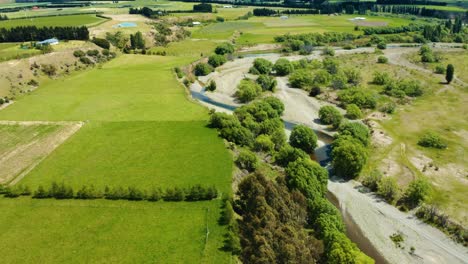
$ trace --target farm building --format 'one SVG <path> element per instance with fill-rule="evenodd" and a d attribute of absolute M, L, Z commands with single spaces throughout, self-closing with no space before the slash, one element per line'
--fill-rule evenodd
<path fill-rule="evenodd" d="M 195 21 L 193 22 L 192 23 L 193 26 L 201 25 L 201 22 Z"/>
<path fill-rule="evenodd" d="M 52 39 L 48 39 L 40 42 L 35 43 L 38 45 L 55 45 L 59 43 L 59 40 L 55 38 L 50 38 Z"/>

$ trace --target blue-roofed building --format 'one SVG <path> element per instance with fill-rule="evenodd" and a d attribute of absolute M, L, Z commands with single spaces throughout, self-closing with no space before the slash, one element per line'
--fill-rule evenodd
<path fill-rule="evenodd" d="M 58 39 L 54 38 L 50 38 L 52 39 L 43 40 L 45 41 L 38 42 L 35 44 L 42 45 L 55 45 L 59 43 Z"/>

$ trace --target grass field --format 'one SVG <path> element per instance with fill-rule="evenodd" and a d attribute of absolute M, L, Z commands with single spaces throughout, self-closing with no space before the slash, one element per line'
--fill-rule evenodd
<path fill-rule="evenodd" d="M 54 180 L 78 187 L 84 184 L 92 184 L 99 188 L 106 186 L 134 186 L 145 190 L 154 187 L 186 187 L 198 184 L 216 187 L 222 194 L 231 193 L 232 158 L 214 131 L 206 127 L 207 110 L 188 100 L 183 87 L 177 81 L 172 71 L 173 66 L 181 66 L 190 62 L 190 58 L 165 57 L 134 55 L 122 55 L 100 68 L 79 72 L 63 78 L 42 83 L 40 88 L 19 98 L 14 104 L 0 111 L 0 120 L 82 120 L 86 122 L 83 127 L 34 168 L 20 183 L 33 188 L 38 185 L 48 186 Z M 231 255 L 221 250 L 226 228 L 217 224 L 220 213 L 220 200 L 190 203 L 106 201 L 77 201 L 35 200 L 28 198 L 13 199 L 1 198 L 0 203 L 3 212 L 0 217 L 1 247 L 2 262 L 11 263 L 31 262 L 58 263 L 230 263 Z M 18 147 L 30 134 L 40 133 L 39 129 L 24 134 L 16 133 L 21 140 L 12 137 L 0 146 Z M 208 241 L 205 245 L 207 224 L 209 231 Z"/>
<path fill-rule="evenodd" d="M 187 58 L 124 55 L 106 64 L 100 69 L 95 69 L 91 71 L 79 72 L 68 78 L 50 82 L 33 93 L 26 95 L 13 106 L 0 111 L 0 120 L 43 120 L 54 121 L 71 120 L 75 121 L 88 120 L 113 121 L 185 121 L 206 119 L 207 111 L 195 103 L 188 102 L 185 97 L 185 89 L 176 81 L 172 72 L 172 68 L 177 65 L 183 65 L 188 62 Z"/>
<path fill-rule="evenodd" d="M 13 59 L 22 58 L 33 56 L 41 53 L 39 52 L 41 51 L 34 49 L 21 49 L 20 46 L 15 43 L 0 43 L 0 62 L 9 60 Z"/>
<path fill-rule="evenodd" d="M 320 33 L 333 31 L 338 32 L 361 33 L 361 31 L 355 31 L 354 28 L 356 24 L 348 19 L 350 19 L 356 16 L 346 15 L 337 16 L 317 15 L 304 15 L 302 16 L 291 16 L 287 19 L 281 19 L 278 17 L 253 17 L 248 20 L 234 21 L 230 21 L 222 23 L 216 23 L 208 25 L 198 30 L 194 30 L 192 36 L 196 38 L 219 40 L 229 38 L 236 31 L 243 33 L 236 42 L 240 44 L 272 43 L 275 36 L 288 33 L 292 34 L 316 32 Z M 371 16 L 366 18 L 366 23 L 385 23 L 389 26 L 399 26 L 409 24 L 410 20 L 399 18 L 373 17 Z"/>
<path fill-rule="evenodd" d="M 148 189 L 152 186 L 162 187 L 187 186 L 198 184 L 206 186 L 216 185 L 222 192 L 229 192 L 230 182 L 229 176 L 231 172 L 230 157 L 221 142 L 216 140 L 216 132 L 205 127 L 205 120 L 194 122 L 106 122 L 100 123 L 92 122 L 84 127 L 39 165 L 23 180 L 22 184 L 34 187 L 55 181 L 59 182 L 63 181 L 77 188 L 85 184 L 93 184 L 102 189 L 106 186 L 134 186 Z"/>
<path fill-rule="evenodd" d="M 6 28 L 10 28 L 20 26 L 35 26 L 39 27 L 52 26 L 58 26 L 56 25 L 65 26 L 78 26 L 91 25 L 96 24 L 104 20 L 104 19 L 97 17 L 94 15 L 73 15 L 69 16 L 44 17 L 25 19 L 19 19 L 0 21 L 0 27 Z"/>
<path fill-rule="evenodd" d="M 220 44 L 214 41 L 206 40 L 195 40 L 188 39 L 178 42 L 173 42 L 169 43 L 167 47 L 154 47 L 149 50 L 152 52 L 161 52 L 165 51 L 167 55 L 172 56 L 181 56 L 193 58 L 193 60 L 200 58 L 201 54 L 209 54 L 214 51 L 215 47 Z"/>
<path fill-rule="evenodd" d="M 229 263 L 230 255 L 218 250 L 222 245 L 222 235 L 225 227 L 217 226 L 219 201 L 190 203 L 178 203 L 160 202 L 154 203 L 98 200 L 94 201 L 80 201 L 34 200 L 27 199 L 1 199 L 0 230 L 2 237 L 0 241 L 0 253 L 3 263 L 193 263 Z M 209 234 L 205 244 L 207 226 Z"/>

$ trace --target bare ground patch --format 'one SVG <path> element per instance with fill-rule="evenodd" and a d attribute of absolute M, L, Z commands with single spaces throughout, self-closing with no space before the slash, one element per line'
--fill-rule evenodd
<path fill-rule="evenodd" d="M 82 122 L 48 122 L 34 121 L 30 122 L 24 121 L 20 122 L 12 121 L 0 121 L 0 125 L 5 126 L 30 126 L 53 125 L 57 125 L 60 127 L 52 132 L 44 135 L 34 134 L 32 137 L 25 141 L 21 140 L 13 147 L 1 153 L 0 160 L 0 184 L 7 184 L 14 185 L 27 175 L 30 171 L 59 146 L 80 129 L 83 124 Z"/>

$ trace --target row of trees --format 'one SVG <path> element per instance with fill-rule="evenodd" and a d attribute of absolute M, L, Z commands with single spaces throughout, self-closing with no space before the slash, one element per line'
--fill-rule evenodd
<path fill-rule="evenodd" d="M 210 126 L 218 129 L 223 138 L 247 149 L 242 150 L 236 159 L 236 164 L 241 168 L 254 173 L 239 184 L 238 198 L 234 204 L 234 209 L 242 217 L 238 224 L 241 246 L 241 260 L 247 263 L 278 263 L 289 262 L 314 263 L 318 262 L 335 263 L 372 263 L 372 260 L 362 253 L 344 234 L 344 226 L 339 212 L 325 197 L 328 176 L 328 172 L 317 163 L 311 160 L 309 156 L 317 147 L 317 137 L 313 130 L 306 126 L 300 125 L 294 127 L 289 138 L 289 145 L 286 141 L 283 123 L 280 118 L 285 108 L 281 101 L 273 97 L 267 97 L 236 109 L 233 116 L 223 113 L 211 113 Z M 256 170 L 261 162 L 253 151 L 262 152 L 272 157 L 271 162 L 285 168 L 285 177 L 280 176 L 273 180 L 266 178 L 261 172 Z M 305 227 L 314 229 L 313 235 L 305 231 Z"/>
<path fill-rule="evenodd" d="M 192 201 L 211 200 L 217 198 L 218 192 L 215 187 L 205 187 L 200 185 L 196 185 L 186 188 L 174 187 L 176 188 L 168 188 L 164 191 L 160 188 L 153 188 L 149 190 L 144 190 L 134 187 L 122 188 L 124 187 L 105 187 L 104 191 L 98 189 L 91 185 L 84 185 L 75 192 L 72 187 L 63 183 L 58 183 L 54 182 L 47 188 L 40 186 L 33 192 L 26 186 L 16 186 L 10 187 L 0 186 L 0 193 L 9 198 L 15 198 L 21 196 L 27 196 L 32 195 L 32 198 L 41 199 L 51 198 L 60 199 L 100 199 L 102 198 L 110 200 L 141 200 L 156 201 L 160 200 L 169 201 Z"/>
<path fill-rule="evenodd" d="M 287 15 L 308 14 L 319 14 L 319 10 L 315 9 L 291 9 L 283 10 L 285 9 L 279 10 L 272 9 L 266 8 L 255 8 L 253 11 L 253 15 L 256 16 L 272 16 Z"/>
<path fill-rule="evenodd" d="M 444 19 L 449 18 L 453 15 L 450 11 L 418 6 L 412 5 L 374 5 L 370 8 L 372 12 L 380 12 L 398 14 L 409 14 L 421 16 L 434 17 Z"/>
<path fill-rule="evenodd" d="M 0 28 L 0 42 L 21 42 L 43 40 L 51 38 L 57 38 L 61 40 L 89 40 L 89 32 L 86 26 L 78 27 L 47 27 L 25 26 L 18 26 L 20 27 L 4 28 Z"/>
<path fill-rule="evenodd" d="M 287 34 L 274 37 L 275 42 L 281 43 L 283 46 L 283 51 L 285 52 L 298 51 L 302 54 L 310 54 L 312 51 L 314 46 L 325 46 L 329 44 L 335 44 L 346 43 L 354 40 L 358 37 L 356 35 L 349 33 L 330 32 L 322 33 L 313 33 L 297 34 L 293 35 Z"/>

